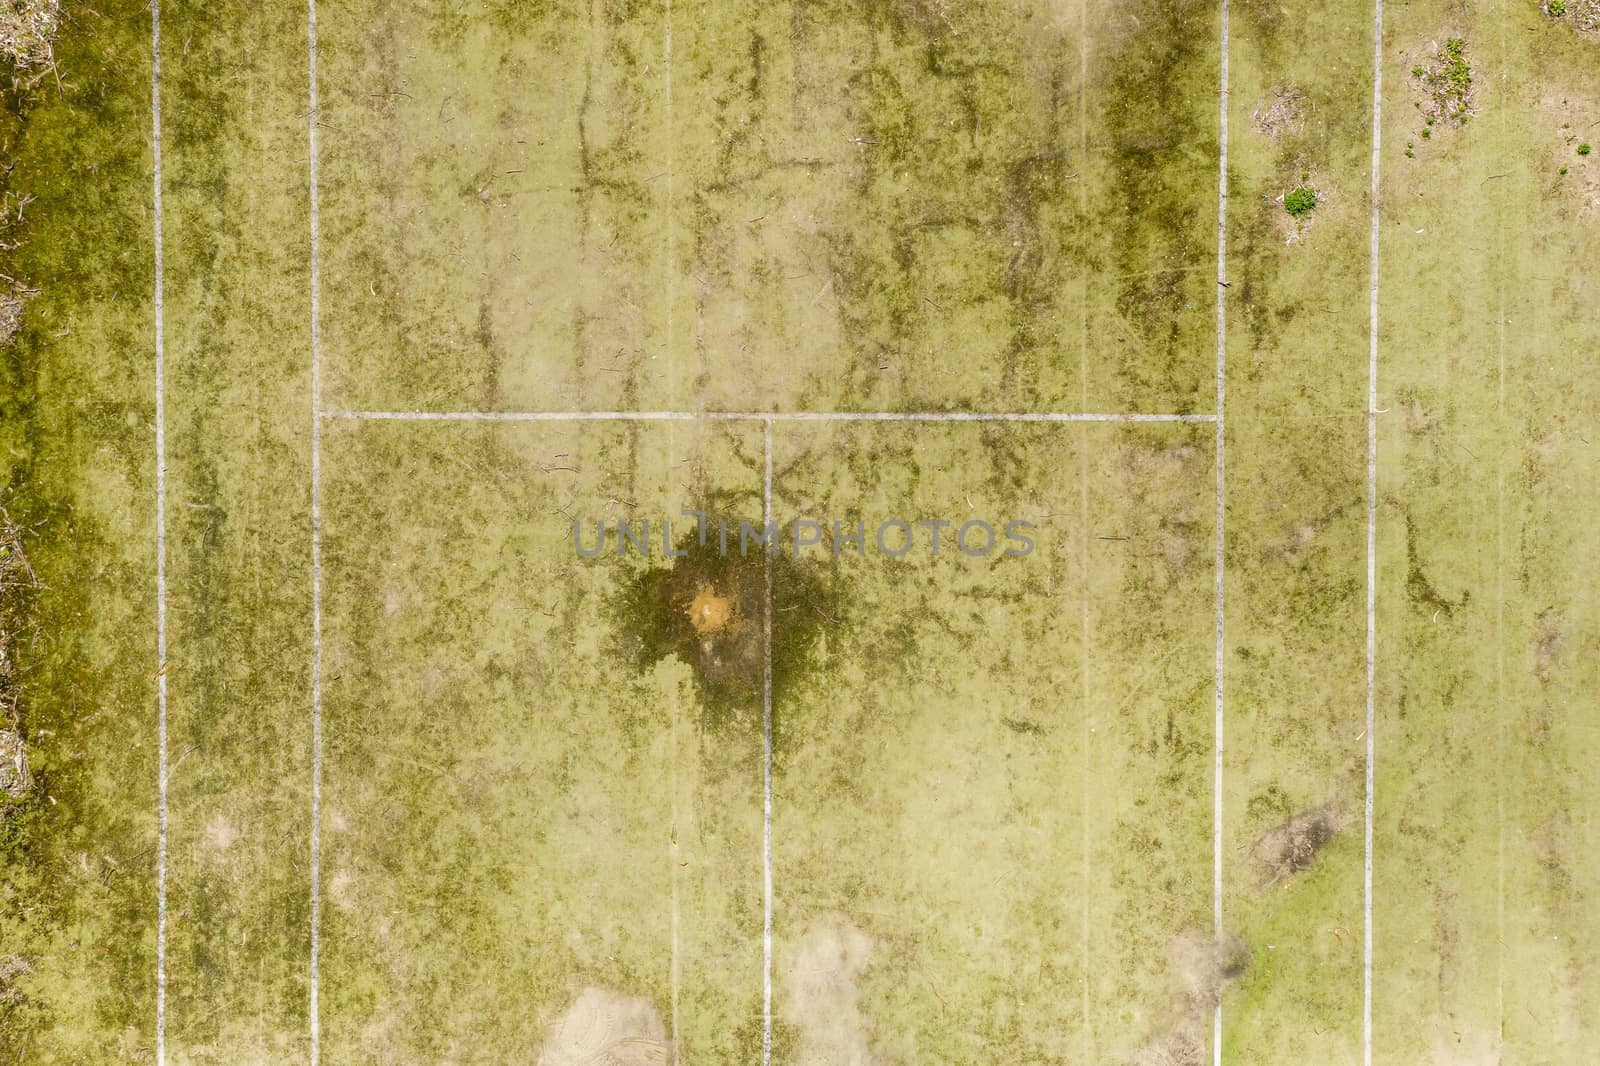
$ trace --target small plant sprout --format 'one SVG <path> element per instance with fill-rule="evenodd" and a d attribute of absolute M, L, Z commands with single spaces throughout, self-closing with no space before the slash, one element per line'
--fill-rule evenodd
<path fill-rule="evenodd" d="M 1583 156 L 1588 156 L 1591 152 L 1591 145 L 1587 143 L 1580 143 L 1576 150 L 1578 155 Z"/>

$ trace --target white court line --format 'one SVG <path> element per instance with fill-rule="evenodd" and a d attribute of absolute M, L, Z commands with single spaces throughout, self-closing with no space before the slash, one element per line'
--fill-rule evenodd
<path fill-rule="evenodd" d="M 1224 757 L 1225 521 L 1225 429 L 1224 425 L 1226 370 L 1226 237 L 1228 178 L 1229 39 L 1229 0 L 1222 0 L 1220 33 L 1219 138 L 1219 188 L 1217 230 L 1217 264 L 1215 442 L 1216 490 L 1214 584 L 1215 602 L 1213 876 L 1213 937 L 1218 946 L 1223 941 L 1223 803 Z M 1213 1008 L 1213 1062 L 1218 1066 L 1222 1063 L 1222 1009 L 1220 994 Z"/>
<path fill-rule="evenodd" d="M 1208 414 L 1063 413 L 1055 412 L 842 412 L 618 411 L 377 411 L 328 410 L 320 412 L 321 419 L 383 421 L 497 421 L 520 422 L 595 421 L 671 421 L 850 422 L 1026 422 L 1059 423 L 1205 423 L 1218 421 L 1216 416 Z"/>
<path fill-rule="evenodd" d="M 1379 204 L 1383 38 L 1383 0 L 1374 0 L 1373 106 L 1371 151 L 1370 220 L 1369 361 L 1367 429 L 1366 646 L 1363 940 L 1363 1065 L 1372 1065 L 1374 775 L 1375 758 L 1376 560 L 1379 278 L 1380 223 Z"/>
<path fill-rule="evenodd" d="M 151 89 L 153 168 L 154 320 L 154 371 L 155 405 L 157 646 L 159 801 L 158 825 L 156 1047 L 156 1066 L 165 1066 L 168 819 L 168 717 L 166 593 L 166 482 L 165 459 L 163 214 L 160 102 L 160 0 L 154 0 L 152 7 L 152 76 Z"/>
<path fill-rule="evenodd" d="M 772 1041 L 772 932 L 773 910 L 772 817 L 773 809 L 772 770 L 773 735 L 772 726 L 772 599 L 771 554 L 769 550 L 763 569 L 765 579 L 763 625 L 763 737 L 764 831 L 763 840 L 764 876 L 763 949 L 763 1066 L 770 1066 Z M 769 418 L 764 424 L 763 531 L 769 531 L 772 521 L 772 422 Z"/>
<path fill-rule="evenodd" d="M 666 296 L 666 325 L 665 364 L 669 396 L 675 393 L 675 298 L 673 282 L 676 271 L 674 251 L 674 166 L 675 154 L 673 88 L 673 0 L 666 0 L 663 13 L 663 73 L 666 151 L 665 164 L 664 273 L 663 286 Z M 671 943 L 670 978 L 671 994 L 670 1016 L 673 1062 L 682 1061 L 681 1030 L 681 976 L 682 962 L 681 939 L 680 871 L 677 835 L 679 813 L 678 768 L 678 698 L 675 690 L 673 700 L 672 729 L 672 833 L 669 857 L 671 864 Z M 669 429 L 669 453 L 674 442 Z"/>
<path fill-rule="evenodd" d="M 1092 865 L 1091 860 L 1090 813 L 1093 801 L 1092 777 L 1093 739 L 1092 691 L 1090 674 L 1092 638 L 1089 569 L 1092 548 L 1091 535 L 1088 449 L 1081 437 L 1077 445 L 1080 488 L 1079 501 L 1083 570 L 1080 592 L 1080 698 L 1082 704 L 1080 786 L 1080 940 L 1082 957 L 1079 996 L 1082 1021 L 1080 1036 L 1080 1062 L 1090 1063 L 1095 1042 L 1090 977 L 1092 955 L 1091 906 Z M 1078 90 L 1079 158 L 1089 159 L 1087 112 L 1089 77 L 1089 0 L 1081 0 L 1079 10 L 1079 86 Z M 1089 321 L 1090 289 L 1089 272 L 1082 274 L 1079 326 L 1079 405 L 1088 407 Z M 1088 211 L 1088 181 L 1078 181 L 1078 210 L 1086 228 Z"/>
<path fill-rule="evenodd" d="M 309 876 L 310 908 L 309 1007 L 310 1064 L 317 1066 L 320 1055 L 319 981 L 320 917 L 320 818 L 322 761 L 321 674 L 321 634 L 320 457 L 320 291 L 316 0 L 308 0 L 307 39 L 308 43 L 309 259 L 311 415 L 310 465 L 312 640 L 311 679 L 312 763 Z"/>

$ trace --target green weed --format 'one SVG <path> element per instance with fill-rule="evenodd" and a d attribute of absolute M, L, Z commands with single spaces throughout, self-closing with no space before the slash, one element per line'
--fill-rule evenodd
<path fill-rule="evenodd" d="M 1284 201 L 1285 210 L 1294 217 L 1299 218 L 1307 214 L 1317 206 L 1317 197 L 1314 189 L 1301 185 L 1286 195 Z"/>

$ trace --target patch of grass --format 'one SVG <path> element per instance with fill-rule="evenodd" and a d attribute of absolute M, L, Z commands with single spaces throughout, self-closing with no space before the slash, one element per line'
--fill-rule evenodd
<path fill-rule="evenodd" d="M 1294 217 L 1301 218 L 1313 210 L 1317 205 L 1318 201 L 1316 193 L 1312 188 L 1305 186 L 1299 186 L 1285 196 L 1284 201 L 1285 210 Z"/>
<path fill-rule="evenodd" d="M 1583 156 L 1588 156 L 1591 152 L 1591 145 L 1587 143 L 1580 143 L 1576 150 L 1578 155 Z"/>

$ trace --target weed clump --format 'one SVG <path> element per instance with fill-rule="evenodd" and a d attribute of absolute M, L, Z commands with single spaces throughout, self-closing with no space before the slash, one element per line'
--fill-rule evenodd
<path fill-rule="evenodd" d="M 1308 214 L 1317 206 L 1318 200 L 1316 193 L 1313 189 L 1306 186 L 1299 186 L 1287 194 L 1284 199 L 1284 208 L 1292 216 L 1298 219 Z"/>
<path fill-rule="evenodd" d="M 1541 6 L 1544 14 L 1553 19 L 1568 21 L 1578 31 L 1591 34 L 1600 33 L 1600 0 L 1548 0 Z"/>
<path fill-rule="evenodd" d="M 1588 156 L 1591 152 L 1591 145 L 1587 143 L 1580 143 L 1576 149 L 1578 156 Z"/>
<path fill-rule="evenodd" d="M 1442 47 L 1435 45 L 1431 56 L 1426 63 L 1414 66 L 1412 71 L 1413 83 L 1423 95 L 1417 103 L 1427 128 L 1439 124 L 1464 125 L 1474 112 L 1475 86 L 1464 38 L 1452 37 L 1447 39 Z M 1430 130 L 1423 128 L 1422 135 L 1430 138 Z"/>

